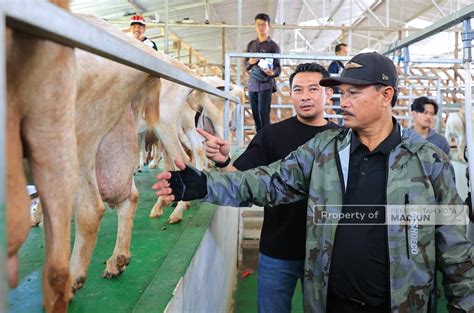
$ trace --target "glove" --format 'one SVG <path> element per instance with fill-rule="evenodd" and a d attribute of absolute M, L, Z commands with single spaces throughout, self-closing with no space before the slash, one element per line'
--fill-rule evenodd
<path fill-rule="evenodd" d="M 175 201 L 187 201 L 191 200 L 204 198 L 207 194 L 207 178 L 205 174 L 198 170 L 190 166 L 186 165 L 185 169 L 180 171 L 171 171 L 171 178 L 168 180 L 173 194 L 175 197 Z"/>

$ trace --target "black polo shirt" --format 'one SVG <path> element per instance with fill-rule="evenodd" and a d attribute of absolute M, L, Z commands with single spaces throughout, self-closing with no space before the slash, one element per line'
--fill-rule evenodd
<path fill-rule="evenodd" d="M 331 294 L 339 298 L 348 300 L 352 299 L 363 302 L 373 307 L 388 304 L 389 294 L 389 266 L 387 240 L 387 230 L 385 224 L 385 209 L 374 205 L 386 205 L 386 189 L 388 170 L 388 158 L 390 153 L 401 141 L 398 124 L 394 120 L 394 127 L 389 136 L 375 149 L 371 152 L 365 145 L 360 142 L 354 132 L 351 139 L 351 149 L 347 187 L 344 196 L 344 202 L 343 213 L 351 213 L 360 212 L 359 217 L 353 214 L 354 218 L 341 219 L 337 228 L 332 255 L 329 282 L 329 289 Z M 372 212 L 371 219 L 368 214 Z"/>

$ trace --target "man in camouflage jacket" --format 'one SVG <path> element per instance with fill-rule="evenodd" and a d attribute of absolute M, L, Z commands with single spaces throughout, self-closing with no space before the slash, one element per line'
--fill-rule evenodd
<path fill-rule="evenodd" d="M 159 189 L 158 195 L 165 195 L 170 200 L 203 198 L 203 201 L 230 206 L 248 206 L 252 204 L 267 206 L 293 202 L 308 197 L 304 298 L 305 312 L 325 313 L 328 309 L 327 302 L 331 258 L 338 221 L 338 217 L 328 217 L 327 213 L 340 213 L 348 178 L 351 136 L 358 135 L 362 140 L 371 125 L 383 122 L 378 132 L 384 133 L 398 126 L 401 137 L 400 143 L 389 153 L 386 192 L 386 203 L 388 207 L 406 205 L 409 198 L 409 205 L 461 205 L 462 201 L 456 192 L 453 169 L 444 153 L 412 130 L 403 130 L 391 117 L 391 106 L 395 101 L 397 80 L 393 81 L 394 71 L 384 56 L 374 53 L 356 55 L 349 63 L 340 78 L 328 79 L 327 86 L 342 81 L 341 92 L 345 124 L 352 129 L 328 130 L 319 134 L 285 158 L 266 167 L 261 167 L 243 172 L 202 174 L 178 162 L 178 167 L 184 171 L 162 173 L 156 178 L 161 179 L 153 188 Z M 391 223 L 386 226 L 389 264 L 389 306 L 391 312 L 436 312 L 435 280 L 436 270 L 441 270 L 449 312 L 474 312 L 474 291 L 473 244 L 466 236 L 466 225 L 420 225 L 415 228 L 401 223 Z M 350 97 L 356 98 L 368 88 L 373 88 L 372 98 L 381 100 L 381 108 L 364 107 L 370 119 L 363 121 L 365 115 L 352 106 Z M 381 87 L 357 87 L 370 82 L 383 85 Z M 374 148 L 380 141 L 374 143 L 369 140 L 366 146 Z M 409 235 L 416 231 L 416 243 Z M 380 63 L 390 68 L 385 73 Z M 371 66 L 371 62 L 379 66 L 375 71 Z M 359 79 L 361 75 L 370 77 L 363 80 Z"/>

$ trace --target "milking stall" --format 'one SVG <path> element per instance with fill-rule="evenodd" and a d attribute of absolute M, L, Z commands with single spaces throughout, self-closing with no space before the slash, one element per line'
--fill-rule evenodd
<path fill-rule="evenodd" d="M 0 0 L 0 12 L 0 168 L 0 313 L 69 312 L 190 312 L 205 313 L 282 312 L 349 313 L 368 312 L 474 312 L 474 235 L 472 201 L 474 175 L 473 32 L 474 4 L 473 0 L 248 0 L 50 0 Z"/>

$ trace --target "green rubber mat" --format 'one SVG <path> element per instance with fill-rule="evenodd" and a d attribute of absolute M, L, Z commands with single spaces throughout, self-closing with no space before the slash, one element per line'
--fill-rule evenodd
<path fill-rule="evenodd" d="M 105 267 L 104 263 L 111 255 L 114 247 L 117 228 L 117 213 L 108 208 L 101 222 L 97 243 L 91 262 L 85 286 L 77 292 L 69 307 L 69 312 L 138 312 L 145 311 L 162 312 L 172 297 L 172 293 L 179 280 L 184 274 L 206 231 L 215 213 L 216 205 L 192 203 L 190 209 L 185 211 L 183 221 L 178 224 L 171 225 L 166 222 L 172 211 L 171 207 L 166 208 L 163 216 L 157 219 L 150 219 L 148 215 L 157 198 L 151 187 L 159 170 L 147 170 L 136 175 L 135 179 L 140 195 L 133 228 L 131 248 L 132 260 L 124 273 L 116 279 L 103 279 L 102 274 Z M 43 227 L 31 229 L 27 241 L 20 250 L 20 286 L 9 291 L 9 312 L 19 313 L 30 312 L 42 312 L 41 270 L 45 250 L 43 232 Z"/>

